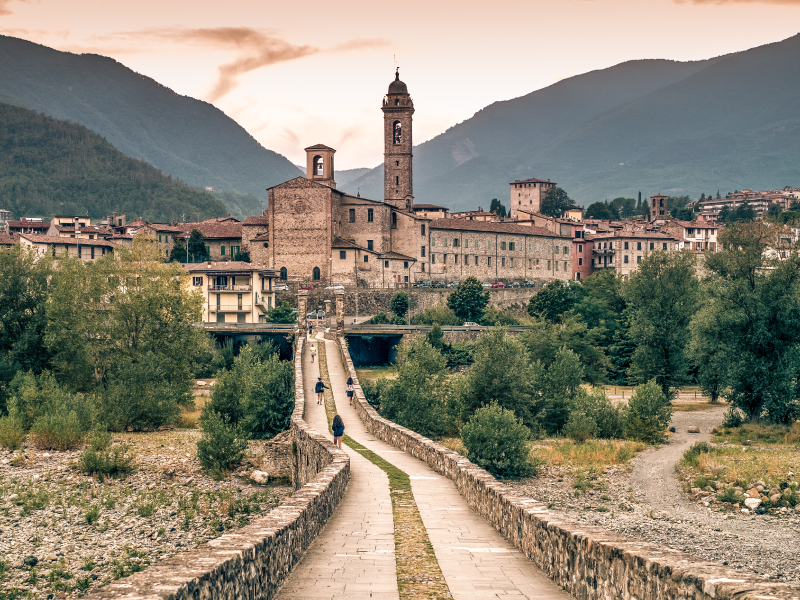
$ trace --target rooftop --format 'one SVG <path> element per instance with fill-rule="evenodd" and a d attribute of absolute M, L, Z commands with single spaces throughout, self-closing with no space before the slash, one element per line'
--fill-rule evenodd
<path fill-rule="evenodd" d="M 20 238 L 24 239 L 32 243 L 41 244 L 75 245 L 88 246 L 109 247 L 113 248 L 117 245 L 106 240 L 95 239 L 72 238 L 32 234 L 19 234 Z"/>
<path fill-rule="evenodd" d="M 462 219 L 439 219 L 431 222 L 430 229 L 437 229 L 461 230 L 511 234 L 532 235 L 536 235 L 546 237 L 562 237 L 543 228 L 535 226 L 527 226 L 504 222 L 482 221 L 474 221 Z"/>
<path fill-rule="evenodd" d="M 183 263 L 182 266 L 190 273 L 204 272 L 205 273 L 218 273 L 230 275 L 235 274 L 249 275 L 255 272 L 265 274 L 270 277 L 279 277 L 279 272 L 273 269 L 269 269 L 262 265 L 240 261 L 229 261 L 225 262 L 219 261 L 208 261 L 201 263 Z"/>
<path fill-rule="evenodd" d="M 517 183 L 549 183 L 555 185 L 556 182 L 553 182 L 549 180 L 545 180 L 536 178 L 527 178 L 529 179 L 517 180 L 510 183 L 510 185 Z"/>

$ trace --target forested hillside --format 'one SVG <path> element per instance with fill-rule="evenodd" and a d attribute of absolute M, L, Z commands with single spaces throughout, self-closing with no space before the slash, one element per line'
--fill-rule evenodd
<path fill-rule="evenodd" d="M 62 52 L 18 38 L 0 36 L 0 90 L 55 118 L 77 122 L 100 134 L 114 146 L 129 156 L 146 161 L 172 176 L 198 187 L 210 186 L 217 190 L 229 190 L 243 195 L 227 209 L 235 216 L 260 213 L 262 200 L 267 201 L 266 188 L 300 175 L 300 171 L 284 157 L 262 146 L 236 122 L 211 104 L 179 94 L 151 79 L 139 74 L 110 58 L 97 55 Z"/>
<path fill-rule="evenodd" d="M 191 187 L 179 180 L 166 175 L 148 163 L 128 157 L 99 136 L 81 125 L 57 120 L 32 110 L 0 103 L 0 208 L 10 210 L 14 218 L 39 216 L 48 219 L 55 214 L 79 214 L 99 218 L 115 212 L 127 214 L 130 219 L 140 217 L 155 221 L 168 221 L 174 219 L 198 220 L 228 212 L 223 203 L 210 194 Z"/>
<path fill-rule="evenodd" d="M 567 79 L 519 98 L 494 103 L 437 137 L 415 148 L 415 196 L 417 201 L 444 204 L 458 211 L 487 205 L 492 198 L 508 199 L 509 181 L 531 177 L 553 179 L 582 205 L 619 196 L 635 197 L 640 190 L 646 195 L 660 191 L 672 195 L 690 195 L 747 188 L 767 189 L 800 184 L 800 42 L 800 35 L 784 41 L 709 60 L 685 63 L 661 60 L 632 61 Z M 382 165 L 342 187 L 353 193 L 359 185 L 363 196 L 380 198 L 383 193 Z M 409 77 L 408 85 L 413 95 L 413 82 Z"/>

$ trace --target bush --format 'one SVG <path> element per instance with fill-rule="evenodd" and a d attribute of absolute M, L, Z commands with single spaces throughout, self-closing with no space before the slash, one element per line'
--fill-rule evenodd
<path fill-rule="evenodd" d="M 107 385 L 100 395 L 100 407 L 111 431 L 120 431 L 130 428 L 134 430 L 151 430 L 163 425 L 174 425 L 180 421 L 180 406 L 193 406 L 193 398 L 191 394 L 192 381 L 188 377 L 174 381 L 157 356 L 148 352 L 136 361 L 126 361 L 116 366 L 109 375 Z"/>
<path fill-rule="evenodd" d="M 135 470 L 135 456 L 128 445 L 124 444 L 117 445 L 105 450 L 99 448 L 100 444 L 95 444 L 93 435 L 93 443 L 83 451 L 78 462 L 78 468 L 90 476 L 96 474 L 101 482 L 107 477 L 118 479 L 126 477 Z"/>
<path fill-rule="evenodd" d="M 75 411 L 66 406 L 56 408 L 37 419 L 31 430 L 32 443 L 39 449 L 49 449 L 63 451 L 76 448 L 82 443 L 86 435 L 85 427 Z"/>
<path fill-rule="evenodd" d="M 672 407 L 655 379 L 637 386 L 630 400 L 626 418 L 626 433 L 628 437 L 650 443 L 659 443 L 663 440 L 665 431 L 672 417 Z"/>
<path fill-rule="evenodd" d="M 441 302 L 427 308 L 424 311 L 413 316 L 411 320 L 411 324 L 416 325 L 432 325 L 435 323 L 445 326 L 452 326 L 461 325 L 464 321 L 459 319 L 453 311 L 445 304 Z"/>
<path fill-rule="evenodd" d="M 231 424 L 227 418 L 214 411 L 210 411 L 201 415 L 201 424 L 203 428 L 203 434 L 197 445 L 197 454 L 199 462 L 211 475 L 216 480 L 224 479 L 230 467 L 240 463 L 244 457 L 248 442 L 243 430 L 237 425 Z"/>
<path fill-rule="evenodd" d="M 515 316 L 510 312 L 501 310 L 493 306 L 489 306 L 484 311 L 480 321 L 480 325 L 491 326 L 499 325 L 502 326 L 517 326 L 521 325 L 520 319 Z"/>
<path fill-rule="evenodd" d="M 625 413 L 624 408 L 615 404 L 609 400 L 603 389 L 598 387 L 587 393 L 582 390 L 578 392 L 570 410 L 570 420 L 576 419 L 576 423 L 571 426 L 575 427 L 584 418 L 589 422 L 593 422 L 595 426 L 588 428 L 593 430 L 593 436 L 602 439 L 619 439 L 624 435 Z M 564 434 L 574 438 L 567 430 L 565 425 Z"/>
<path fill-rule="evenodd" d="M 712 447 L 706 442 L 697 442 L 684 452 L 682 462 L 688 466 L 697 467 L 699 463 L 699 455 L 709 453 L 712 451 Z"/>
<path fill-rule="evenodd" d="M 26 433 L 18 422 L 13 417 L 0 417 L 0 446 L 10 450 L 15 450 L 22 447 L 26 437 Z"/>
<path fill-rule="evenodd" d="M 395 315 L 401 319 L 405 318 L 408 312 L 410 306 L 410 302 L 408 293 L 404 291 L 398 291 L 391 297 L 390 304 L 390 309 Z"/>
<path fill-rule="evenodd" d="M 369 324 L 390 324 L 391 322 L 386 312 L 379 312 L 370 319 Z"/>
<path fill-rule="evenodd" d="M 528 444 L 529 430 L 514 415 L 513 411 L 504 409 L 495 402 L 476 410 L 472 417 L 462 430 L 462 439 L 467 451 L 467 458 L 497 477 L 523 477 L 535 474 L 536 466 L 530 461 Z"/>
<path fill-rule="evenodd" d="M 736 491 L 734 486 L 728 487 L 717 496 L 717 500 L 724 503 L 732 503 L 730 504 L 740 503 L 740 504 L 744 502 L 744 495 Z"/>
<path fill-rule="evenodd" d="M 736 428 L 741 426 L 746 420 L 744 413 L 738 408 L 731 406 L 726 412 L 723 421 L 722 426 L 726 428 Z"/>
<path fill-rule="evenodd" d="M 365 380 L 360 382 L 361 387 L 369 405 L 378 410 L 380 410 L 381 404 L 381 398 L 391 383 L 391 381 L 385 378 L 374 380 Z"/>
<path fill-rule="evenodd" d="M 566 424 L 563 430 L 564 435 L 572 439 L 576 442 L 581 443 L 585 442 L 590 439 L 597 436 L 598 426 L 595 420 L 587 414 L 576 411 L 572 411 Z"/>

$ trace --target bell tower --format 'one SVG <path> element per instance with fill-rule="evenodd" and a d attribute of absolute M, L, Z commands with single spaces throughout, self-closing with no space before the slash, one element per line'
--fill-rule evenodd
<path fill-rule="evenodd" d="M 336 183 L 334 177 L 334 160 L 333 156 L 336 150 L 322 144 L 318 144 L 305 149 L 307 156 L 307 178 L 334 189 L 336 188 Z"/>
<path fill-rule="evenodd" d="M 399 68 L 394 81 L 390 85 L 387 94 L 383 100 L 385 156 L 384 197 L 385 201 L 401 209 L 409 209 L 413 203 L 412 142 L 412 116 L 414 112 L 413 103 L 405 83 L 399 80 Z"/>

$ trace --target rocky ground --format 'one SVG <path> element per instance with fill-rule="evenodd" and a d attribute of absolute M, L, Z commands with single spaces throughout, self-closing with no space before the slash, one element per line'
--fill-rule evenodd
<path fill-rule="evenodd" d="M 643 451 L 627 465 L 607 468 L 601 473 L 577 472 L 574 468 L 546 467 L 540 476 L 513 484 L 519 490 L 580 521 L 603 527 L 631 538 L 645 540 L 785 582 L 800 584 L 800 564 L 798 560 L 797 541 L 800 537 L 800 505 L 794 509 L 784 507 L 772 509 L 762 514 L 752 511 L 742 512 L 743 507 L 719 502 L 711 492 L 686 494 L 675 472 L 675 465 L 692 442 L 710 439 L 710 430 L 722 421 L 724 408 L 698 412 L 676 412 L 672 421 L 677 433 L 661 448 Z M 698 426 L 701 434 L 688 434 L 688 426 Z"/>
<path fill-rule="evenodd" d="M 217 483 L 202 471 L 196 457 L 197 430 L 178 430 L 142 434 L 119 434 L 114 443 L 129 443 L 136 455 L 136 471 L 125 479 L 101 481 L 83 474 L 74 467 L 81 452 L 44 452 L 27 445 L 22 453 L 0 450 L 0 599 L 23 598 L 60 598 L 79 596 L 86 591 L 145 568 L 149 564 L 191 549 L 231 529 L 236 529 L 265 514 L 292 493 L 289 481 L 257 485 L 247 477 L 259 464 L 260 444 L 252 441 L 248 460 L 236 473 Z"/>

